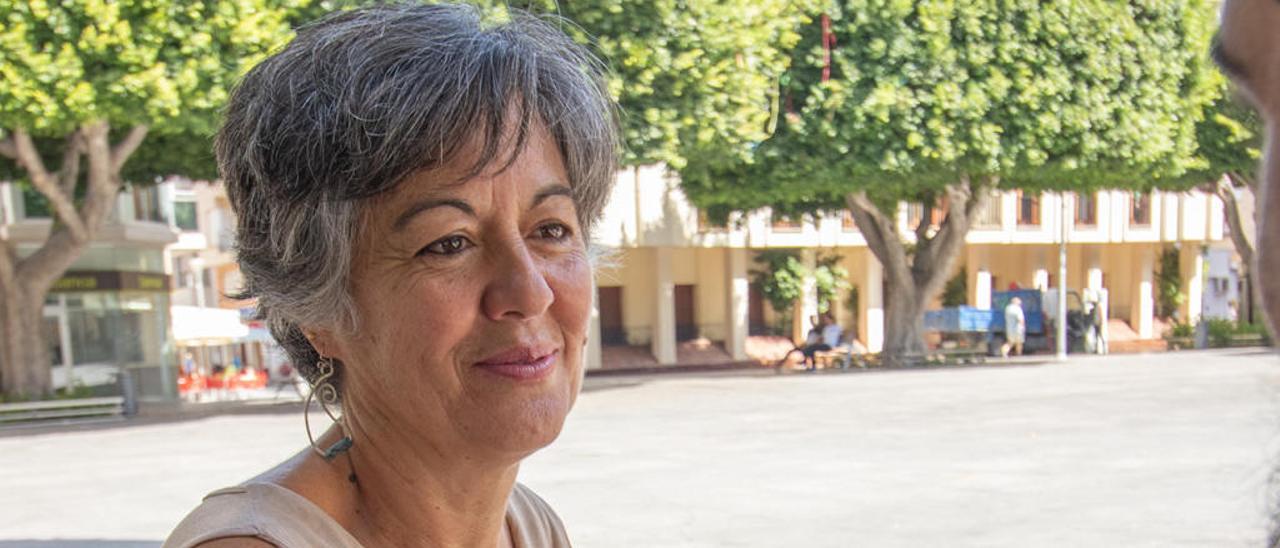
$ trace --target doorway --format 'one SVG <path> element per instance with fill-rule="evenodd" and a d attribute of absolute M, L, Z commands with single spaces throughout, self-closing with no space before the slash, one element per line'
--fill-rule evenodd
<path fill-rule="evenodd" d="M 698 337 L 698 331 L 695 314 L 694 285 L 677 285 L 674 287 L 676 326 L 676 335 L 677 341 L 687 341 Z"/>

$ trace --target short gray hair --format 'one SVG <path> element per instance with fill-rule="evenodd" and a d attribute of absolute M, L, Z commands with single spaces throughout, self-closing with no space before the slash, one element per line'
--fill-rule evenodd
<path fill-rule="evenodd" d="M 533 124 L 542 123 L 560 150 L 586 241 L 610 193 L 617 162 L 617 119 L 604 82 L 604 68 L 590 53 L 559 29 L 568 22 L 511 9 L 498 21 L 472 5 L 382 5 L 333 14 L 300 30 L 295 40 L 248 72 L 233 93 L 214 146 L 219 168 L 237 217 L 236 250 L 245 283 L 239 298 L 257 299 L 257 311 L 303 376 L 313 381 L 319 355 L 301 331 L 301 325 L 353 330 L 357 319 L 349 291 L 349 275 L 364 205 L 368 199 L 392 190 L 411 173 L 456 164 L 465 144 L 479 142 L 480 152 L 467 172 L 474 176 L 490 165 L 509 166 L 526 141 Z M 507 135 L 516 135 L 511 155 L 497 159 Z"/>

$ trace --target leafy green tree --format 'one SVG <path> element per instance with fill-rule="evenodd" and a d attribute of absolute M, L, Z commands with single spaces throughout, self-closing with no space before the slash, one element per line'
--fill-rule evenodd
<path fill-rule="evenodd" d="M 813 272 L 819 314 L 828 312 L 838 296 L 839 292 L 850 287 L 848 271 L 838 263 L 843 259 L 838 255 L 829 255 L 819 257 Z"/>
<path fill-rule="evenodd" d="M 1100 188 L 1144 188 L 1182 176 L 1197 165 L 1195 116 L 1213 96 L 1205 53 L 1215 13 L 1207 3 L 1170 0 L 1116 3 L 1016 0 L 838 0 L 828 5 L 829 33 L 818 22 L 806 26 L 784 81 L 778 130 L 759 144 L 745 162 L 682 180 L 692 201 L 714 213 L 768 206 L 786 211 L 817 211 L 847 208 L 887 274 L 886 352 L 889 359 L 924 351 L 923 314 L 953 271 L 968 232 L 991 188 L 1079 191 Z M 907 234 L 899 234 L 894 212 L 900 200 L 925 204 L 921 222 Z M 929 223 L 935 207 L 946 212 L 940 225 Z"/>
<path fill-rule="evenodd" d="M 1244 214 L 1241 210 L 1240 195 L 1258 196 L 1257 166 L 1260 158 L 1263 132 L 1262 122 L 1255 111 L 1234 98 L 1224 80 L 1218 97 L 1207 109 L 1197 128 L 1197 137 L 1204 166 L 1191 174 L 1189 181 L 1216 195 L 1222 200 L 1230 238 L 1246 269 L 1252 269 L 1255 252 L 1254 243 L 1256 235 L 1246 228 Z M 1257 285 L 1255 280 L 1247 298 L 1257 303 Z M 1253 310 L 1252 304 L 1247 302 L 1244 309 Z M 1255 207 L 1253 214 L 1256 227 L 1257 211 Z"/>
<path fill-rule="evenodd" d="M 779 98 L 778 79 L 789 63 L 790 50 L 799 41 L 798 24 L 807 16 L 803 8 L 810 0 L 601 0 L 594 2 L 561 2 L 557 12 L 581 28 L 574 31 L 579 39 L 592 45 L 611 68 L 610 89 L 622 109 L 623 164 L 631 166 L 662 163 L 677 171 L 704 170 L 736 163 L 748 158 L 754 145 L 767 136 L 774 104 Z"/>
<path fill-rule="evenodd" d="M 785 250 L 770 250 L 759 253 L 754 260 L 759 266 L 752 273 L 752 282 L 760 288 L 762 294 L 769 302 L 772 308 L 778 315 L 778 329 L 784 332 L 790 330 L 795 305 L 804 294 L 804 281 L 807 271 L 796 252 Z"/>
<path fill-rule="evenodd" d="M 49 356 L 41 339 L 42 309 L 46 293 L 87 247 L 108 216 L 125 181 L 146 184 L 169 174 L 212 175 L 213 167 L 209 145 L 218 112 L 237 78 L 271 49 L 292 37 L 287 18 L 305 1 L 231 0 L 178 2 L 62 0 L 0 0 L 0 155 L 0 175 L 30 186 L 47 200 L 55 223 L 43 244 L 31 253 L 21 253 L 7 235 L 0 234 L 0 386 L 6 395 L 38 395 L 50 392 Z"/>
<path fill-rule="evenodd" d="M 1181 254 L 1180 249 L 1171 246 L 1161 251 L 1159 258 L 1159 266 L 1156 274 L 1157 286 L 1157 317 L 1168 319 L 1174 317 L 1178 310 L 1186 301 L 1187 297 L 1183 287 L 1181 272 Z"/>

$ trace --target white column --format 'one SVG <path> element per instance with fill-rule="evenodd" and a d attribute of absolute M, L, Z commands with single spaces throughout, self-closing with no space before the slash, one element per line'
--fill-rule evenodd
<path fill-rule="evenodd" d="M 598 369 L 603 368 L 600 319 L 598 289 L 593 279 L 592 288 L 592 304 L 589 328 L 584 355 L 584 369 Z"/>
<path fill-rule="evenodd" d="M 884 339 L 884 318 L 883 273 L 882 266 L 871 252 L 866 252 L 865 257 L 865 281 L 860 297 L 862 309 L 860 326 L 861 332 L 861 338 L 869 352 L 878 352 L 883 349 Z"/>
<path fill-rule="evenodd" d="M 1047 290 L 1049 286 L 1049 270 L 1042 268 L 1038 268 L 1033 272 L 1032 288 L 1043 291 Z"/>
<path fill-rule="evenodd" d="M 725 249 L 726 267 L 725 266 L 727 298 L 725 348 L 733 360 L 739 361 L 746 360 L 745 344 L 748 333 L 749 313 L 749 285 L 746 249 L 734 247 Z"/>
<path fill-rule="evenodd" d="M 69 393 L 74 383 L 74 375 L 73 370 L 74 358 L 66 295 L 64 294 L 59 294 L 58 299 L 58 308 L 59 344 L 61 348 L 62 354 L 59 358 L 62 362 L 64 368 L 66 385 Z"/>
<path fill-rule="evenodd" d="M 1154 289 L 1153 254 L 1150 248 L 1140 250 L 1139 268 L 1135 275 L 1130 317 L 1133 328 L 1141 339 L 1149 339 L 1154 338 Z"/>
<path fill-rule="evenodd" d="M 990 309 L 992 305 L 992 276 L 990 271 L 982 269 L 976 272 L 974 307 L 980 309 Z"/>
<path fill-rule="evenodd" d="M 801 314 L 803 329 L 801 336 L 805 335 L 812 326 L 808 319 L 819 314 L 816 284 L 816 279 L 813 272 L 816 267 L 816 251 L 812 249 L 804 249 L 801 253 L 801 260 L 806 270 L 806 274 L 803 281 L 803 292 Z"/>
<path fill-rule="evenodd" d="M 677 363 L 674 288 L 671 260 L 672 250 L 666 247 L 655 247 L 656 311 L 652 334 L 652 353 L 660 364 L 673 364 Z"/>

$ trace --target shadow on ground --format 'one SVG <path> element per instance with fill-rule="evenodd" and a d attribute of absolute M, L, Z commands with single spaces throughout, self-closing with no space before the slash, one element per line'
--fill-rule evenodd
<path fill-rule="evenodd" d="M 156 540 L 115 540 L 93 539 L 61 539 L 21 540 L 0 540 L 0 548 L 159 548 L 163 542 Z"/>

